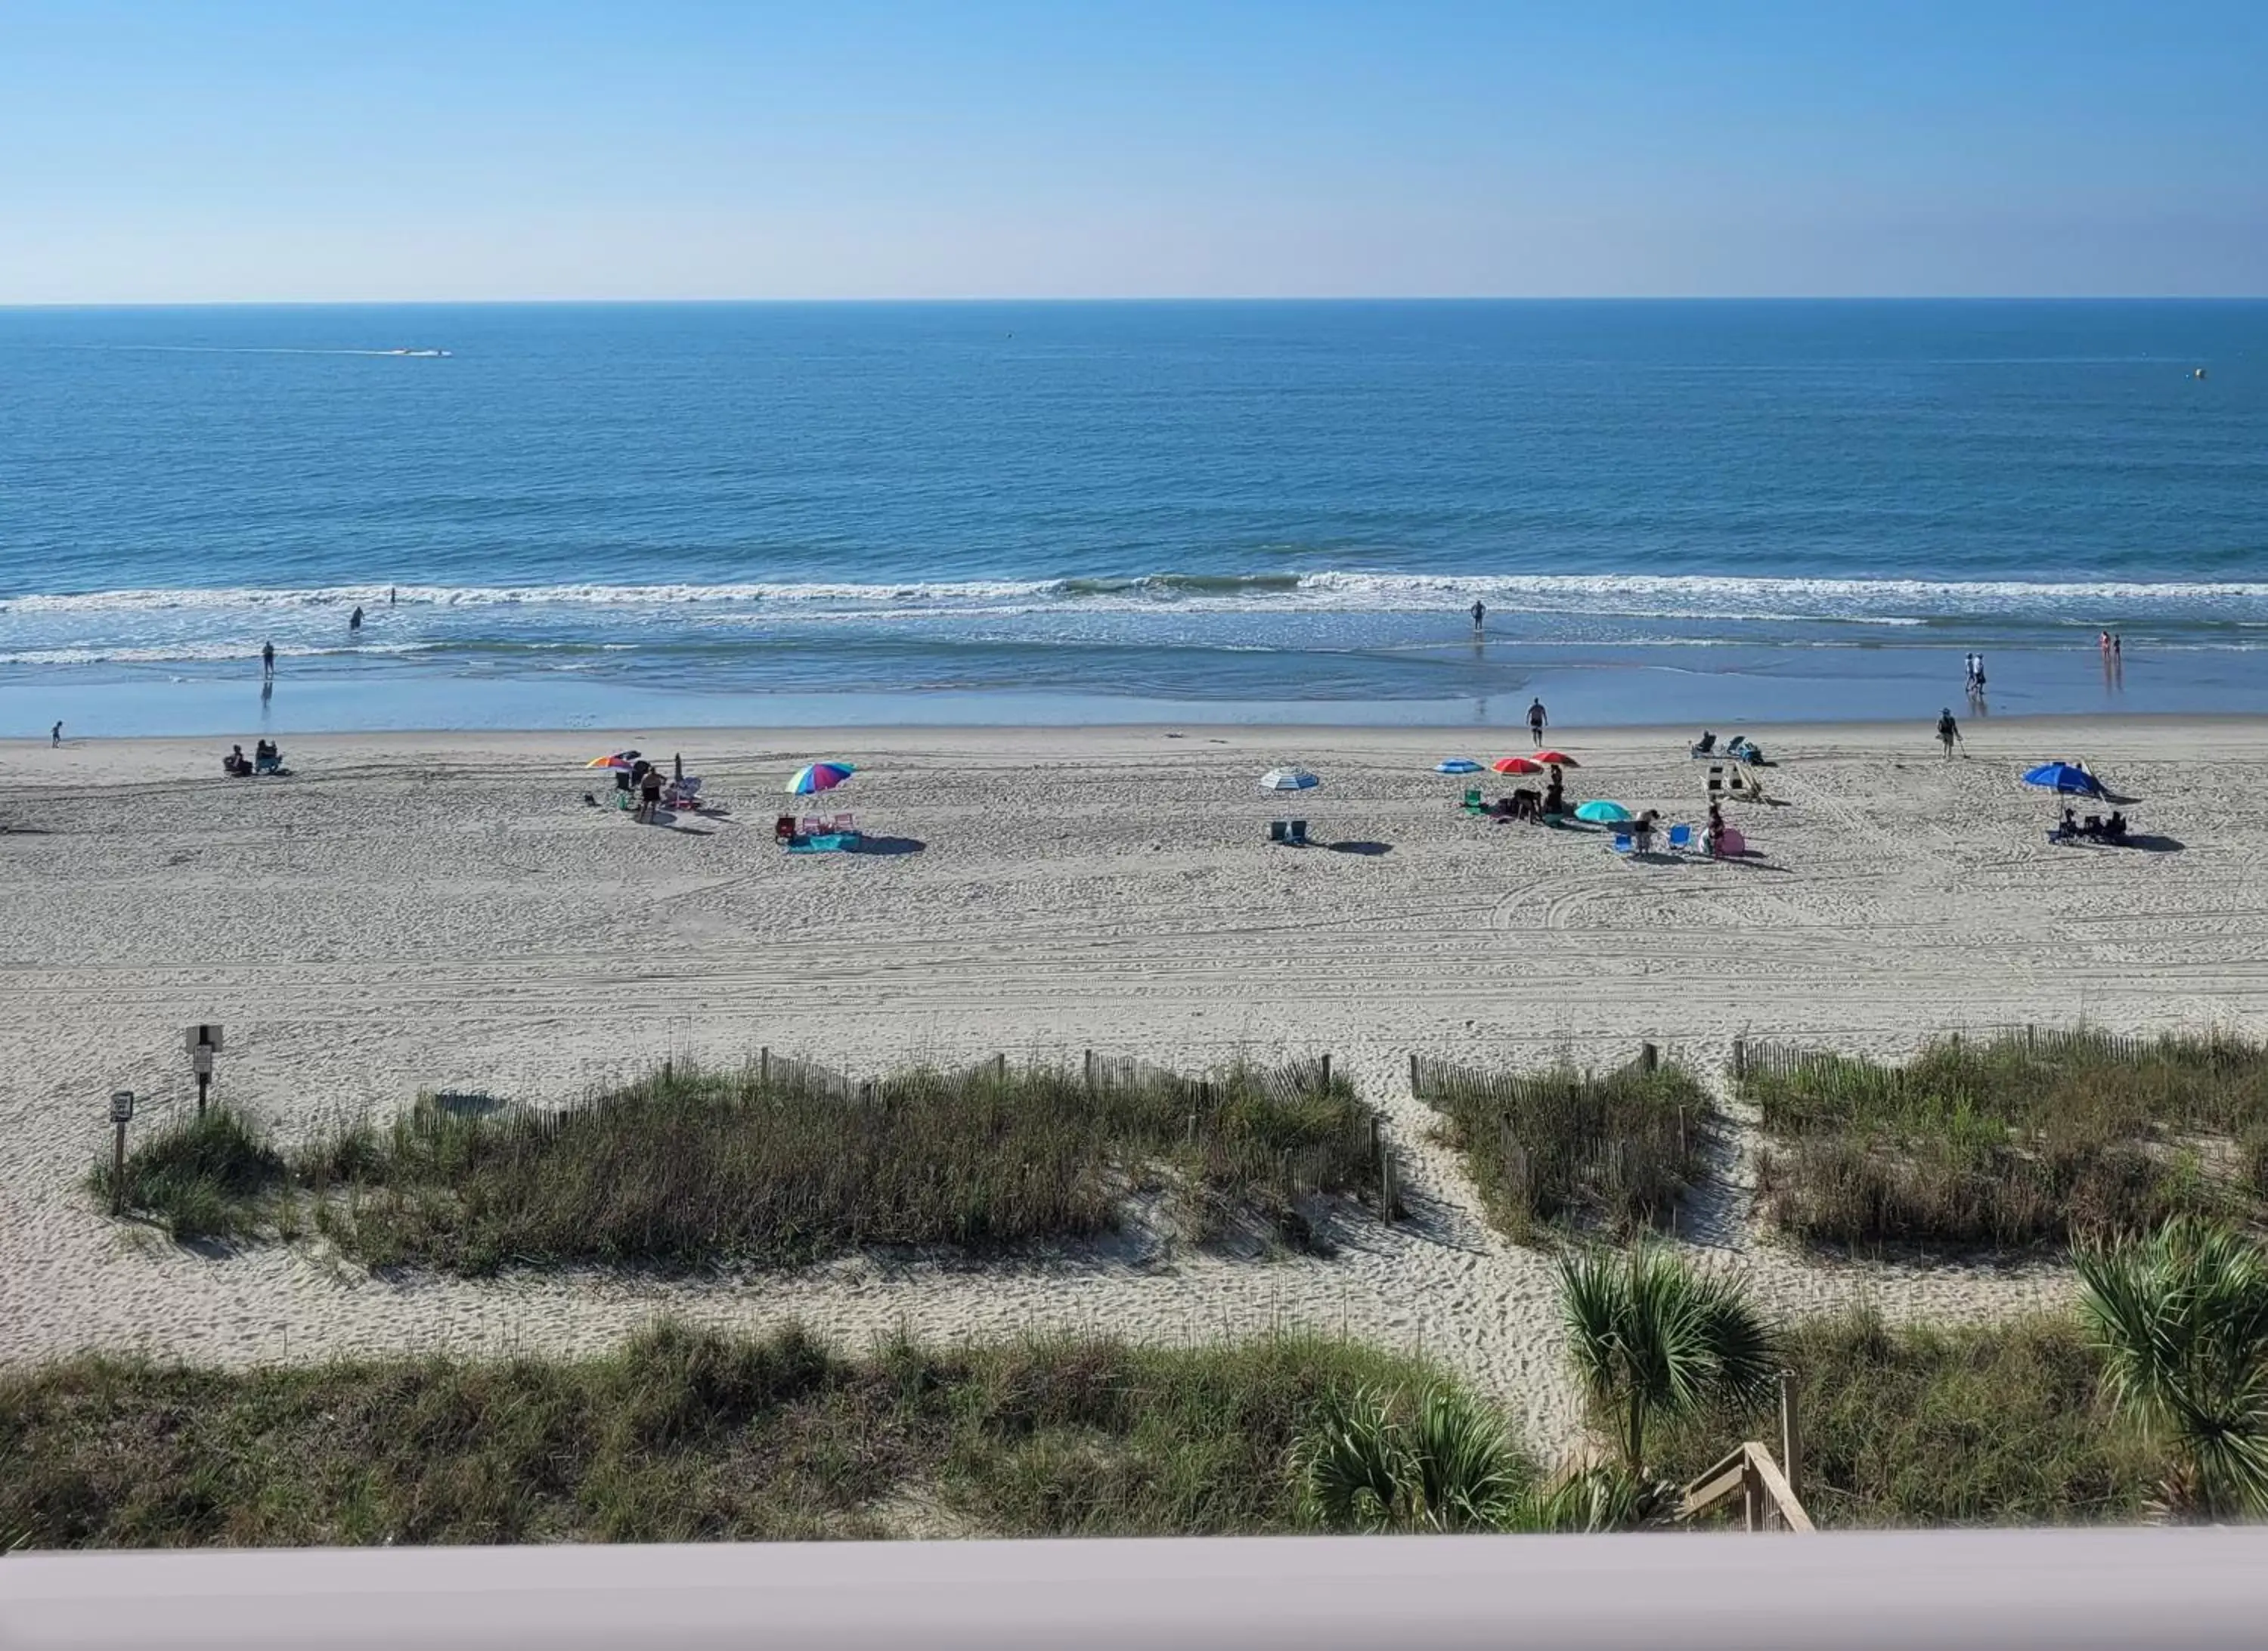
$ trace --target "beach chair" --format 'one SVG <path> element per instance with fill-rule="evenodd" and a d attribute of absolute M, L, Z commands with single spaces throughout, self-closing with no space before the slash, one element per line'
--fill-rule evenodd
<path fill-rule="evenodd" d="M 1688 823 L 1670 826 L 1668 831 L 1666 839 L 1668 846 L 1671 851 L 1684 851 L 1690 848 L 1693 839 L 1693 829 Z"/>
<path fill-rule="evenodd" d="M 839 813 L 833 817 L 830 829 L 835 835 L 855 835 L 857 831 L 854 815 L 849 813 Z"/>
<path fill-rule="evenodd" d="M 1465 791 L 1462 806 L 1464 810 L 1469 814 L 1481 812 L 1485 807 L 1481 789 L 1474 787 Z"/>
<path fill-rule="evenodd" d="M 279 752 L 272 755 L 254 756 L 253 771 L 256 775 L 269 775 L 282 773 L 284 765 Z"/>
<path fill-rule="evenodd" d="M 1715 752 L 1716 738 L 1712 732 L 1705 732 L 1701 738 L 1690 748 L 1690 755 L 1696 759 L 1710 757 Z"/>
<path fill-rule="evenodd" d="M 1712 804 L 1722 802 L 1725 793 L 1725 767 L 1721 764 L 1712 763 L 1707 771 L 1706 788 L 1707 800 Z"/>
<path fill-rule="evenodd" d="M 808 837 L 821 837 L 828 834 L 828 823 L 823 818 L 817 816 L 806 816 L 800 822 L 799 835 Z"/>
<path fill-rule="evenodd" d="M 1286 843 L 1292 845 L 1303 846 L 1308 845 L 1307 823 L 1304 819 L 1293 819 L 1287 822 Z"/>
<path fill-rule="evenodd" d="M 1269 841 L 1272 844 L 1285 844 L 1287 840 L 1288 827 L 1285 822 L 1279 819 L 1269 822 Z"/>
<path fill-rule="evenodd" d="M 1629 833 L 1617 833 L 1614 837 L 1611 844 L 1612 851 L 1619 856 L 1628 856 L 1634 852 L 1635 844 L 1633 836 Z"/>

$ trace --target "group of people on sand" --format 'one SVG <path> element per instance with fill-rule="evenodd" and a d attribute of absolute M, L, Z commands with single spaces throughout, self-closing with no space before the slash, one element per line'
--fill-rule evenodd
<path fill-rule="evenodd" d="M 223 760 L 225 772 L 233 777 L 247 777 L 262 772 L 283 773 L 280 747 L 272 741 L 260 738 L 255 742 L 255 750 L 253 758 L 247 759 L 240 744 L 234 745 Z"/>
<path fill-rule="evenodd" d="M 2053 836 L 2060 841 L 2087 840 L 2118 844 L 2126 842 L 2129 832 L 2128 822 L 2123 813 L 2115 807 L 2107 817 L 2090 814 L 2083 822 L 2077 817 L 2074 807 L 2066 804 Z"/>

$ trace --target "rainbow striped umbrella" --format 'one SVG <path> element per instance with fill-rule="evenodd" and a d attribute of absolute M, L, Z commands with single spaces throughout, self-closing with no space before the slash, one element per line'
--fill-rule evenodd
<path fill-rule="evenodd" d="M 810 764 L 799 770 L 789 782 L 787 790 L 790 794 L 808 795 L 825 792 L 847 781 L 855 771 L 851 764 L 830 762 Z"/>

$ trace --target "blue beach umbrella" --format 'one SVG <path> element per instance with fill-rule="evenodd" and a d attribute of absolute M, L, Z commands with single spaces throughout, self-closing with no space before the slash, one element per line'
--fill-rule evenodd
<path fill-rule="evenodd" d="M 1469 774 L 1482 771 L 1482 765 L 1469 758 L 1461 757 L 1452 757 L 1442 760 L 1436 766 L 1436 771 L 1442 774 L 1457 775 Z"/>
<path fill-rule="evenodd" d="M 2098 796 L 2102 793 L 2100 782 L 2082 767 L 2058 760 L 2039 765 L 2023 774 L 2022 780 L 2027 785 L 2069 795 Z"/>
<path fill-rule="evenodd" d="M 1308 771 L 1298 769 L 1270 770 L 1261 778 L 1259 784 L 1262 789 L 1274 791 L 1295 791 L 1311 789 L 1320 785 L 1319 778 Z"/>
<path fill-rule="evenodd" d="M 821 763 L 806 766 L 797 771 L 789 783 L 787 789 L 790 794 L 808 795 L 825 792 L 846 781 L 856 771 L 850 764 L 840 763 Z"/>
<path fill-rule="evenodd" d="M 1618 823 L 1629 822 L 1632 817 L 1628 810 L 1618 803 L 1602 799 L 1582 803 L 1576 810 L 1576 818 L 1595 823 Z"/>

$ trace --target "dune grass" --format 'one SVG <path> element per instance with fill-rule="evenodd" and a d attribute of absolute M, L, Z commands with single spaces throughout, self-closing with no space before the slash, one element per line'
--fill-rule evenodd
<path fill-rule="evenodd" d="M 1706 1170 L 1705 1147 L 1718 1115 L 1694 1074 L 1673 1065 L 1647 1072 L 1634 1065 L 1597 1075 L 1566 1065 L 1534 1074 L 1497 1073 L 1426 1063 L 1419 1067 L 1418 1094 L 1444 1118 L 1443 1135 L 1459 1153 L 1494 1223 L 1516 1242 L 1534 1244 L 1570 1228 L 1621 1237 L 1673 1225 L 1679 1198 Z"/>
<path fill-rule="evenodd" d="M 1759 1190 L 1774 1220 L 1792 1235 L 1831 1244 L 1900 1242 L 2017 1248 L 2153 1227 L 2173 1214 L 2256 1213 L 2268 1188 L 2268 1050 L 2216 1034 L 2127 1041 L 2084 1031 L 2036 1036 L 2017 1034 L 1985 1040 L 1940 1039 L 1903 1068 L 1853 1058 L 1815 1056 L 1750 1066 L 1741 1085 L 1776 1145 L 1760 1160 Z"/>
<path fill-rule="evenodd" d="M 1863 1311 L 1790 1324 L 1788 1349 L 1804 1435 L 1801 1501 L 1820 1527 L 1911 1527 L 2133 1522 L 2145 1516 L 2168 1468 L 2163 1455 L 2101 1398 L 2102 1359 L 2073 1319 L 2043 1316 L 1960 1329 L 1889 1326 Z M 1761 1438 L 1780 1455 L 1776 1416 L 1734 1416 L 1718 1411 L 1662 1429 L 1660 1459 L 1672 1477 L 1690 1480 L 1742 1438 Z"/>
<path fill-rule="evenodd" d="M 233 1118 L 176 1128 L 150 1142 L 135 1202 L 184 1232 L 240 1236 L 311 1217 L 345 1254 L 371 1265 L 413 1264 L 475 1275 L 511 1267 L 595 1264 L 671 1267 L 799 1265 L 873 1245 L 948 1246 L 976 1253 L 1035 1242 L 1088 1239 L 1116 1226 L 1136 1198 L 1160 1210 L 1177 1235 L 1200 1242 L 1248 1229 L 1309 1242 L 1297 1203 L 1305 1191 L 1346 1191 L 1372 1181 L 1371 1113 L 1345 1082 L 1240 1068 L 1204 1084 L 1159 1074 L 1156 1081 L 1088 1085 L 1079 1072 L 983 1067 L 954 1073 L 916 1071 L 844 1094 L 762 1069 L 703 1070 L 677 1065 L 556 1114 L 512 1108 L 464 1113 L 429 1097 L 389 1125 L 349 1127 L 284 1159 L 254 1131 Z"/>
<path fill-rule="evenodd" d="M 256 1124 L 223 1105 L 158 1126 L 129 1146 L 124 1170 L 126 1211 L 156 1222 L 178 1242 L 248 1237 L 274 1223 L 273 1198 L 288 1179 L 287 1165 Z M 112 1156 L 107 1153 L 88 1171 L 86 1187 L 107 1209 L 114 1196 L 117 1170 Z"/>
<path fill-rule="evenodd" d="M 1447 1379 L 1415 1361 L 1341 1342 L 1288 1338 L 1191 1351 L 1140 1349 L 1111 1340 L 1059 1340 L 943 1351 L 900 1343 L 847 1360 L 795 1331 L 749 1341 L 662 1324 L 606 1357 L 571 1361 L 405 1359 L 231 1372 L 95 1357 L 0 1375 L 0 1529 L 22 1529 L 40 1548 L 766 1539 L 933 1535 L 1187 1535 L 1290 1531 L 1303 1520 L 1292 1447 L 1329 1395 L 1371 1384 L 1425 1389 Z"/>

